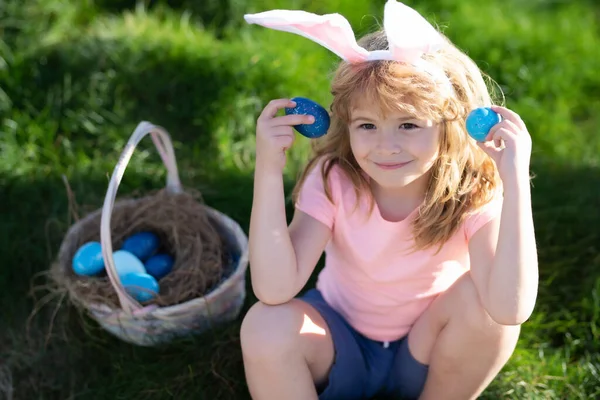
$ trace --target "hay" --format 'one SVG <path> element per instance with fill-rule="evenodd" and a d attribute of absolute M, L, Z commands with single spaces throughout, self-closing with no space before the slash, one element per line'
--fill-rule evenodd
<path fill-rule="evenodd" d="M 0 395 L 2 395 L 4 399 L 8 400 L 12 400 L 14 392 L 13 391 L 13 382 L 12 375 L 11 371 L 7 365 L 0 365 Z"/>
<path fill-rule="evenodd" d="M 171 272 L 159 281 L 160 293 L 156 298 L 143 304 L 155 304 L 162 307 L 178 304 L 203 296 L 217 285 L 227 274 L 227 266 L 231 265 L 230 255 L 227 249 L 227 241 L 214 218 L 208 212 L 208 207 L 203 204 L 199 195 L 188 191 L 177 194 L 169 193 L 164 189 L 142 198 L 120 200 L 115 203 L 111 219 L 111 234 L 113 251 L 119 249 L 126 237 L 140 231 L 151 231 L 159 236 L 161 243 L 160 251 L 166 252 L 174 257 L 175 263 Z M 80 246 L 89 241 L 100 241 L 101 209 L 75 224 L 65 238 L 57 261 L 51 267 L 50 276 L 60 291 L 66 291 L 75 304 L 83 306 L 96 303 L 104 304 L 112 308 L 120 308 L 117 295 L 106 273 L 98 277 L 79 276 L 74 273 L 71 265 L 74 254 Z"/>

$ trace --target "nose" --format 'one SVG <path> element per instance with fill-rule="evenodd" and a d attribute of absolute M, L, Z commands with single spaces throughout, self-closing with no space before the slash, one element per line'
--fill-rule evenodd
<path fill-rule="evenodd" d="M 394 129 L 386 128 L 381 133 L 378 137 L 377 147 L 378 151 L 382 154 L 397 154 L 402 152 L 402 144 L 399 135 L 397 135 Z"/>

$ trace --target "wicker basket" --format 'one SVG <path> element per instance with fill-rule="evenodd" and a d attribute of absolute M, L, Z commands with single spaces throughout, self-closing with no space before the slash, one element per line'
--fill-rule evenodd
<path fill-rule="evenodd" d="M 227 239 L 227 247 L 238 255 L 233 271 L 205 296 L 167 307 L 160 307 L 156 305 L 143 306 L 127 293 L 120 281 L 114 264 L 110 222 L 113 209 L 127 205 L 140 200 L 132 199 L 122 200 L 115 203 L 116 193 L 126 167 L 137 145 L 144 136 L 150 135 L 168 171 L 166 190 L 171 193 L 180 193 L 182 190 L 172 144 L 168 133 L 163 129 L 147 122 L 140 122 L 128 142 L 112 174 L 102 209 L 97 210 L 76 223 L 69 229 L 60 247 L 57 264 L 62 273 L 66 273 L 65 268 L 70 268 L 74 245 L 91 221 L 101 216 L 100 240 L 107 273 L 111 284 L 118 296 L 120 308 L 115 308 L 105 304 L 95 303 L 91 304 L 81 299 L 76 299 L 103 328 L 124 341 L 143 346 L 150 346 L 167 342 L 177 337 L 202 333 L 208 329 L 237 318 L 244 302 L 246 294 L 246 281 L 245 276 L 248 263 L 248 239 L 239 225 L 226 215 L 212 208 L 208 208 L 211 215 L 218 224 L 217 228 Z"/>

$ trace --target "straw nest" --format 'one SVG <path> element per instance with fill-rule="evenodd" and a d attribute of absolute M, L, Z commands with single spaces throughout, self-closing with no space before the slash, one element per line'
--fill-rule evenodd
<path fill-rule="evenodd" d="M 159 295 L 145 304 L 153 303 L 163 307 L 182 303 L 204 295 L 217 286 L 219 282 L 226 278 L 229 272 L 227 267 L 232 265 L 230 253 L 227 249 L 227 239 L 199 195 L 191 192 L 185 192 L 177 194 L 170 193 L 163 189 L 145 197 L 134 199 L 123 199 L 115 203 L 111 219 L 111 232 L 113 252 L 120 248 L 125 238 L 137 232 L 150 231 L 158 235 L 161 243 L 161 251 L 171 254 L 175 260 L 173 270 L 159 281 L 160 289 Z M 101 276 L 89 277 L 76 275 L 72 268 L 72 260 L 78 248 L 88 241 L 100 241 L 101 208 L 73 225 L 65 237 L 57 261 L 51 266 L 50 275 L 58 290 L 68 295 L 76 305 L 104 304 L 112 308 L 121 308 L 117 296 L 105 271 Z"/>

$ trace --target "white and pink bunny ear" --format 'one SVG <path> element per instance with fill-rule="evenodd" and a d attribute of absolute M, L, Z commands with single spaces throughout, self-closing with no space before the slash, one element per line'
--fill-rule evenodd
<path fill-rule="evenodd" d="M 298 10 L 272 10 L 255 14 L 246 14 L 244 17 L 246 22 L 260 25 L 269 28 L 294 33 L 307 38 L 319 44 L 333 52 L 343 59 L 349 62 L 357 62 L 367 60 L 369 52 L 358 45 L 355 38 L 353 31 L 348 21 L 341 14 L 332 14 L 320 15 Z"/>
<path fill-rule="evenodd" d="M 415 10 L 405 5 L 394 0 L 388 0 L 385 6 L 384 13 L 384 29 L 388 39 L 389 51 L 393 60 L 401 61 L 412 64 L 416 64 L 423 54 L 434 52 L 440 49 L 446 44 L 443 38 L 433 26 L 421 15 Z"/>
<path fill-rule="evenodd" d="M 298 10 L 274 10 L 253 14 L 247 14 L 243 17 L 248 23 L 261 25 L 268 28 L 294 33 L 307 38 L 319 44 L 333 52 L 343 59 L 351 63 L 375 60 L 394 60 L 417 65 L 421 56 L 425 53 L 436 51 L 445 44 L 444 40 L 432 25 L 415 10 L 395 0 L 388 0 L 384 9 L 384 29 L 388 38 L 389 50 L 378 50 L 370 52 L 358 45 L 353 31 L 349 22 L 339 14 L 332 14 L 320 15 Z"/>

